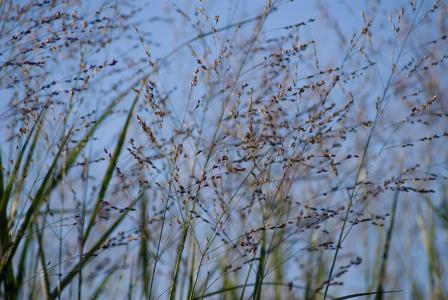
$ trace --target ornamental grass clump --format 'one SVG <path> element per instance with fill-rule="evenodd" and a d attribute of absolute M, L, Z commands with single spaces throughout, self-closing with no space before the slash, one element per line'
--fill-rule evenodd
<path fill-rule="evenodd" d="M 446 72 L 447 49 L 446 20 L 448 5 L 442 1 L 413 1 L 356 4 L 321 1 L 312 4 L 278 0 L 249 3 L 189 1 L 185 3 L 154 3 L 138 1 L 43 1 L 3 2 L 0 6 L 0 82 L 1 104 L 0 193 L 0 297 L 7 299 L 122 299 L 350 299 L 446 299 L 448 262 L 444 256 L 448 220 L 446 156 L 447 125 Z"/>

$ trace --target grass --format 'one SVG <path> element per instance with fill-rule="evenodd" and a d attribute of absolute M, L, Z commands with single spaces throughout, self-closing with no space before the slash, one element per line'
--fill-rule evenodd
<path fill-rule="evenodd" d="M 0 7 L 0 88 L 3 98 L 0 113 L 0 299 L 311 299 L 447 299 L 446 271 L 448 262 L 443 254 L 447 244 L 447 156 L 446 64 L 447 36 L 443 25 L 448 7 L 443 1 L 417 1 L 358 6 L 323 2 L 310 6 L 291 1 L 274 0 L 248 4 L 253 12 L 248 17 L 239 1 L 229 2 L 227 9 L 218 3 L 176 3 L 167 8 L 151 3 L 130 0 L 118 3 L 62 1 L 1 2 Z M 300 6 L 300 15 L 291 16 Z M 176 38 L 170 44 L 168 34 Z"/>

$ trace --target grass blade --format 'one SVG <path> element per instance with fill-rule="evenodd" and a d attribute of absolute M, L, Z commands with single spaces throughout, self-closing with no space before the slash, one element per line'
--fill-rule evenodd
<path fill-rule="evenodd" d="M 45 191 L 48 183 L 58 162 L 60 156 L 71 134 L 73 127 L 72 127 L 64 138 L 59 146 L 58 151 L 53 160 L 38 190 L 32 200 L 31 204 L 26 213 L 24 220 L 20 226 L 19 230 L 17 232 L 13 242 L 7 246 L 0 261 L 0 274 L 3 275 L 7 267 L 9 266 L 17 248 L 22 239 L 25 234 L 28 227 L 33 217 L 38 210 L 39 207 L 45 197 Z"/>
<path fill-rule="evenodd" d="M 396 293 L 401 293 L 402 291 L 400 290 L 398 291 L 392 291 L 374 292 L 369 292 L 352 294 L 340 297 L 334 298 L 336 300 L 341 300 L 355 298 L 359 298 L 359 297 L 372 295 L 379 294 Z"/>
<path fill-rule="evenodd" d="M 51 292 L 51 298 L 56 298 L 67 286 L 75 277 L 78 274 L 82 267 L 84 265 L 92 258 L 94 257 L 96 252 L 101 248 L 106 241 L 109 236 L 120 224 L 125 218 L 130 210 L 125 210 L 121 216 L 116 220 L 100 238 L 96 240 L 95 244 L 85 253 L 83 257 L 81 257 L 79 261 L 67 274 L 61 282 L 60 286 L 55 289 Z M 140 196 L 130 204 L 129 208 L 132 208 L 136 202 L 140 200 Z"/>
<path fill-rule="evenodd" d="M 120 154 L 123 147 L 127 132 L 133 113 L 135 107 L 137 103 L 140 96 L 140 89 L 135 97 L 126 119 L 126 121 L 123 127 L 113 153 L 107 169 L 102 181 L 99 193 L 98 194 L 94 209 L 91 216 L 85 233 L 83 238 L 85 243 L 86 239 L 87 240 L 95 221 L 96 216 L 98 212 L 99 202 L 104 199 L 107 189 L 111 181 L 112 177 L 114 171 Z"/>
<path fill-rule="evenodd" d="M 266 254 L 266 234 L 264 230 L 262 233 L 262 241 L 261 250 L 258 267 L 257 272 L 256 280 L 254 290 L 254 299 L 260 300 L 261 299 L 262 291 L 261 293 L 263 283 Z"/>
<path fill-rule="evenodd" d="M 382 260 L 379 275 L 377 288 L 377 292 L 375 299 L 379 300 L 383 299 L 383 293 L 384 283 L 386 276 L 386 270 L 388 261 L 388 257 L 393 230 L 394 228 L 396 211 L 399 195 L 399 189 L 395 193 L 394 197 L 390 223 L 387 233 L 384 247 L 382 256 Z"/>

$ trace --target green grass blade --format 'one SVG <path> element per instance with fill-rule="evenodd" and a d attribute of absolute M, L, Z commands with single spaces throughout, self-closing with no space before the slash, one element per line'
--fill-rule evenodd
<path fill-rule="evenodd" d="M 126 120 L 121 132 L 107 169 L 102 181 L 100 189 L 97 198 L 94 209 L 91 216 L 85 233 L 83 238 L 86 242 L 91 231 L 93 224 L 94 226 L 96 216 L 98 212 L 99 202 L 104 200 L 105 195 L 108 187 L 111 181 L 114 170 L 124 144 L 126 136 L 132 117 L 134 109 L 137 103 L 140 96 L 140 89 L 134 99 Z"/>
<path fill-rule="evenodd" d="M 34 125 L 31 129 L 16 159 L 14 165 L 12 172 L 10 176 L 7 184 L 5 188 L 2 187 L 2 196 L 0 200 L 0 237 L 2 240 L 2 248 L 8 245 L 3 245 L 3 238 L 8 237 L 7 226 L 8 222 L 7 221 L 6 211 L 12 190 L 16 181 L 22 160 L 24 156 L 32 137 L 35 136 L 33 144 L 37 141 L 37 137 L 39 133 L 42 126 L 40 126 L 44 115 L 47 109 L 44 109 L 38 116 L 36 121 Z M 37 132 L 36 135 L 33 134 L 37 127 Z M 2 179 L 3 177 L 3 171 L 2 173 Z"/>
<path fill-rule="evenodd" d="M 108 229 L 99 239 L 97 239 L 93 246 L 86 252 L 85 251 L 84 257 L 80 258 L 79 262 L 70 270 L 61 282 L 60 286 L 54 289 L 50 294 L 52 298 L 56 298 L 67 286 L 76 276 L 84 265 L 92 258 L 93 258 L 95 254 L 104 244 L 109 236 L 118 226 L 125 218 L 130 210 L 125 210 L 120 216 Z M 129 208 L 133 207 L 137 201 L 139 201 L 141 197 L 140 196 L 132 202 Z"/>
<path fill-rule="evenodd" d="M 27 256 L 29 252 L 29 249 L 33 235 L 34 234 L 28 234 L 26 238 L 25 243 L 23 246 L 18 265 L 16 279 L 16 285 L 17 287 L 21 287 L 23 283 L 24 278 L 26 271 L 26 264 Z"/>
<path fill-rule="evenodd" d="M 379 300 L 383 299 L 383 294 L 384 284 L 386 276 L 386 272 L 388 260 L 388 257 L 393 230 L 394 228 L 396 211 L 399 195 L 399 191 L 398 188 L 394 195 L 393 205 L 391 215 L 390 224 L 387 233 L 383 251 L 382 256 L 382 260 L 378 279 L 377 292 L 375 299 Z"/>
<path fill-rule="evenodd" d="M 45 111 L 42 117 L 40 124 L 37 125 L 37 130 L 35 134 L 29 150 L 28 151 L 27 158 L 24 164 L 21 172 L 21 176 L 18 179 L 16 185 L 14 189 L 17 191 L 22 191 L 28 172 L 33 161 L 34 152 L 36 148 L 37 143 L 40 139 L 40 136 L 41 130 L 43 126 L 43 118 L 45 114 Z M 12 205 L 12 207 L 10 211 L 10 219 L 8 220 L 8 224 L 10 225 L 14 223 L 14 205 Z"/>
<path fill-rule="evenodd" d="M 4 179 L 3 168 L 2 157 L 1 148 L 0 150 L 0 199 L 2 199 L 4 190 Z"/>
<path fill-rule="evenodd" d="M 188 232 L 188 228 L 187 226 L 183 229 L 182 236 L 182 237 L 177 250 L 176 261 L 172 279 L 169 298 L 170 300 L 174 300 L 175 298 L 177 286 L 177 280 L 179 272 L 181 260 L 182 260 L 182 256 L 183 250 L 187 236 Z"/>
<path fill-rule="evenodd" d="M 149 269 L 150 259 L 148 251 L 149 234 L 146 227 L 146 215 L 147 207 L 146 205 L 147 201 L 146 194 L 143 192 L 141 200 L 140 223 L 141 231 L 143 236 L 140 241 L 139 258 L 141 270 L 142 278 L 143 282 L 142 283 L 144 295 L 148 298 L 149 296 L 150 274 Z"/>
<path fill-rule="evenodd" d="M 0 275 L 3 275 L 5 271 L 10 263 L 16 251 L 18 246 L 26 232 L 27 229 L 33 217 L 38 210 L 40 205 L 45 197 L 45 191 L 48 183 L 59 160 L 59 158 L 71 134 L 73 127 L 72 127 L 64 138 L 59 146 L 59 149 L 52 162 L 38 190 L 32 200 L 31 204 L 26 213 L 24 220 L 16 234 L 12 243 L 8 245 L 2 256 L 0 260 Z"/>
<path fill-rule="evenodd" d="M 46 111 L 45 107 L 39 114 L 27 137 L 15 162 L 12 173 L 10 176 L 6 189 L 3 188 L 3 167 L 1 173 L 1 179 L 2 185 L 0 203 L 0 252 L 1 256 L 0 265 L 0 282 L 5 282 L 5 289 L 8 294 L 8 299 L 14 299 L 17 291 L 13 267 L 11 264 L 5 262 L 9 260 L 8 252 L 11 246 L 11 238 L 9 230 L 9 224 L 11 223 L 7 215 L 7 210 L 8 204 L 11 198 L 10 196 L 17 178 L 21 163 L 32 137 L 34 136 L 34 140 L 31 147 L 31 151 L 29 155 L 31 155 L 42 127 L 41 124 Z M 33 133 L 37 128 L 36 134 Z"/>
<path fill-rule="evenodd" d="M 38 225 L 37 224 L 35 225 L 36 229 L 36 234 L 39 247 L 38 251 L 39 253 L 39 257 L 41 264 L 41 265 L 43 272 L 44 291 L 45 293 L 46 299 L 50 299 L 50 294 L 49 296 L 50 289 L 49 274 L 47 268 L 47 262 L 46 262 L 44 250 L 45 248 L 42 241 L 42 234 L 39 229 Z"/>
<path fill-rule="evenodd" d="M 369 292 L 352 294 L 340 297 L 334 298 L 334 300 L 342 300 L 346 299 L 357 298 L 365 296 L 373 295 L 377 294 L 396 293 L 400 293 L 403 291 L 399 290 L 401 291 L 392 291 L 374 292 Z"/>
<path fill-rule="evenodd" d="M 261 298 L 262 293 L 261 293 L 264 276 L 264 272 L 266 255 L 266 234 L 264 230 L 262 233 L 262 241 L 261 250 L 258 267 L 257 272 L 256 280 L 254 290 L 254 299 L 258 300 L 262 299 Z"/>
<path fill-rule="evenodd" d="M 141 80 L 131 85 L 130 87 L 121 93 L 114 99 L 111 102 L 105 110 L 91 127 L 89 131 L 80 140 L 80 141 L 68 155 L 64 166 L 58 174 L 54 176 L 47 190 L 47 194 L 51 193 L 51 192 L 59 183 L 62 180 L 64 172 L 66 173 L 75 162 L 79 156 L 81 152 L 85 147 L 88 141 L 92 138 L 94 134 L 102 123 L 110 116 L 116 106 L 139 84 Z"/>
<path fill-rule="evenodd" d="M 189 274 L 188 291 L 189 299 L 192 299 L 194 292 L 194 287 L 193 289 L 194 283 L 194 276 L 195 264 L 196 248 L 196 244 L 193 240 L 192 242 L 191 251 L 191 262 Z"/>

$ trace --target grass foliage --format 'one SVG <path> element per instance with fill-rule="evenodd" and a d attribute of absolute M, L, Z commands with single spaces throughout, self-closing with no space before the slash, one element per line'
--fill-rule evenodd
<path fill-rule="evenodd" d="M 447 45 L 448 7 L 446 1 L 368 1 L 357 4 L 328 1 L 302 4 L 287 0 L 243 1 L 192 1 L 154 4 L 150 1 L 0 1 L 0 123 L 0 299 L 318 299 L 447 299 L 448 159 Z M 296 17 L 289 17 L 296 8 L 303 7 Z"/>

